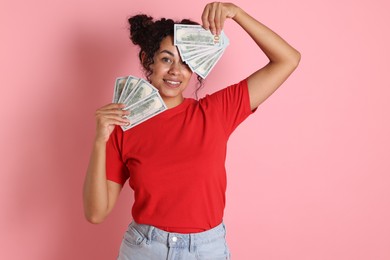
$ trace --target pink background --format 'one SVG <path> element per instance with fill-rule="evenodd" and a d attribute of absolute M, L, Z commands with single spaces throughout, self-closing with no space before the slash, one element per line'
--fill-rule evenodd
<path fill-rule="evenodd" d="M 263 1 L 243 0 L 236 3 L 277 32 L 301 52 L 302 58 L 299 68 L 277 92 L 260 107 L 258 111 L 240 126 L 230 139 L 227 159 L 228 179 L 227 205 L 225 216 L 233 259 L 300 260 L 390 260 L 390 111 L 389 48 L 390 44 L 388 11 L 390 6 L 387 0 L 333 1 Z M 94 133 L 94 110 L 111 101 L 115 77 L 131 74 L 141 76 L 136 49 L 128 39 L 126 17 L 143 11 L 156 17 L 191 18 L 199 21 L 205 1 L 94 1 L 90 0 L 46 1 L 25 1 L 3 0 L 0 8 L 1 40 L 1 120 L 0 231 L 0 259 L 68 260 L 73 259 L 115 259 L 124 230 L 131 219 L 130 206 L 132 199 L 130 188 L 126 186 L 112 215 L 102 225 L 91 225 L 84 220 L 81 197 L 82 187 Z M 202 94 L 209 93 L 241 80 L 266 62 L 265 56 L 260 54 L 256 46 L 234 22 L 228 21 L 224 30 L 232 42 L 208 79 Z"/>

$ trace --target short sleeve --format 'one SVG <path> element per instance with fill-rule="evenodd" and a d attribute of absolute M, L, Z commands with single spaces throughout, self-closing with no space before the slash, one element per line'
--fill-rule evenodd
<path fill-rule="evenodd" d="M 217 106 L 215 109 L 219 110 L 224 127 L 228 136 L 235 130 L 237 126 L 245 120 L 251 114 L 257 110 L 255 109 L 252 111 L 250 107 L 250 101 L 248 88 L 247 79 L 245 79 L 240 82 L 236 84 L 229 86 L 214 93 L 206 96 L 204 101 L 210 104 L 207 105 Z"/>
<path fill-rule="evenodd" d="M 116 126 L 111 134 L 109 139 L 106 145 L 106 175 L 107 179 L 123 185 L 129 177 L 129 174 L 126 166 L 122 159 L 122 142 L 123 132 L 120 127 Z"/>

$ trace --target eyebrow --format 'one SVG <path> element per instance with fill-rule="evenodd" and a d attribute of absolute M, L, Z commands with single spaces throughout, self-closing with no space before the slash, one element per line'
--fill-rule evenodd
<path fill-rule="evenodd" d="M 163 50 L 159 53 L 166 53 L 174 57 L 175 55 L 171 52 L 167 50 Z"/>

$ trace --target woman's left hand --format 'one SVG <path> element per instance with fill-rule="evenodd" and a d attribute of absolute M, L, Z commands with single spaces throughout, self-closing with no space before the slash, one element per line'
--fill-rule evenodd
<path fill-rule="evenodd" d="M 202 20 L 203 26 L 207 31 L 209 28 L 213 35 L 219 35 L 223 29 L 224 23 L 227 18 L 234 18 L 234 17 L 240 9 L 239 7 L 231 3 L 212 2 L 206 5 L 202 14 Z"/>

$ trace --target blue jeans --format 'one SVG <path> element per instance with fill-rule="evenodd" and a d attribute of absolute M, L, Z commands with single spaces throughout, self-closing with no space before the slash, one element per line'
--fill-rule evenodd
<path fill-rule="evenodd" d="M 129 226 L 125 234 L 121 244 L 118 260 L 205 260 L 230 260 L 230 254 L 225 237 L 226 233 L 224 224 L 223 223 L 209 230 L 198 233 L 185 234 L 168 232 L 149 225 L 138 224 L 133 221 Z"/>

